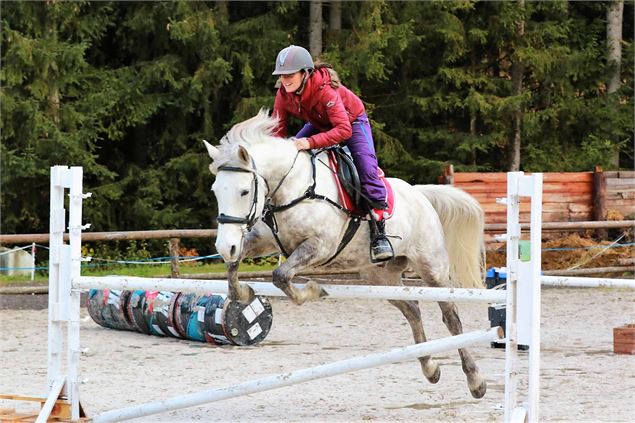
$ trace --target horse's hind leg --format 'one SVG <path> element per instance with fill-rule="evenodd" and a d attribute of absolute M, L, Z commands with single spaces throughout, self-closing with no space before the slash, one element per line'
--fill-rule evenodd
<path fill-rule="evenodd" d="M 427 342 L 422 323 L 420 310 L 418 301 L 389 300 L 389 302 L 400 310 L 410 325 L 414 337 L 415 343 L 420 343 Z M 419 358 L 419 359 L 423 373 L 428 380 L 432 383 L 438 383 L 440 376 L 440 369 L 437 363 L 428 356 L 424 356 Z"/>
<path fill-rule="evenodd" d="M 401 275 L 408 262 L 404 257 L 398 257 L 386 263 L 385 267 L 375 267 L 363 272 L 361 276 L 373 283 L 398 286 L 402 284 L 401 279 Z M 424 330 L 421 318 L 421 314 L 418 301 L 394 300 L 389 300 L 390 303 L 399 309 L 409 323 L 414 339 L 415 343 L 422 343 L 427 341 Z M 423 373 L 428 380 L 432 383 L 437 383 L 440 377 L 440 369 L 437 363 L 429 356 L 419 357 L 419 359 Z"/>
<path fill-rule="evenodd" d="M 487 388 L 486 380 L 481 375 L 470 353 L 464 348 L 458 349 L 462 362 L 462 368 L 467 378 L 470 391 L 474 398 L 480 398 L 484 396 Z M 458 311 L 456 305 L 451 302 L 439 302 L 443 317 L 443 321 L 451 334 L 455 336 L 463 333 L 462 324 L 458 315 Z"/>
<path fill-rule="evenodd" d="M 447 263 L 442 260 L 443 252 L 442 251 L 435 253 L 436 260 L 424 260 L 411 262 L 413 266 L 426 285 L 434 287 L 440 287 L 449 286 Z M 462 367 L 468 382 L 468 386 L 473 397 L 480 398 L 484 396 L 487 387 L 485 379 L 480 374 L 478 368 L 467 349 L 462 348 L 458 350 L 462 361 Z M 462 326 L 456 305 L 451 302 L 438 302 L 442 312 L 443 317 L 443 321 L 451 334 L 455 336 L 463 333 Z"/>

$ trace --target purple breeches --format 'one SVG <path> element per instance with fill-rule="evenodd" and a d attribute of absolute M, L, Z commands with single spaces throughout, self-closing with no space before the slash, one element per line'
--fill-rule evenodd
<path fill-rule="evenodd" d="M 375 154 L 374 143 L 368 118 L 366 114 L 362 114 L 356 120 L 352 122 L 352 137 L 342 143 L 342 144 L 348 147 L 351 152 L 355 166 L 358 172 L 361 184 L 362 194 L 372 203 L 380 203 L 386 201 L 386 190 L 384 185 L 378 177 L 378 165 L 377 158 Z M 320 132 L 310 123 L 306 123 L 302 129 L 297 133 L 296 138 L 310 137 L 310 136 Z"/>

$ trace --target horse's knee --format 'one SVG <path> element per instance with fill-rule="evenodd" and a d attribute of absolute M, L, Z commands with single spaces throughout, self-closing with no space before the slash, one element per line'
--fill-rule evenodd
<path fill-rule="evenodd" d="M 289 285 L 289 278 L 287 272 L 286 272 L 280 268 L 276 268 L 272 273 L 272 279 L 274 286 L 275 286 L 280 289 Z"/>

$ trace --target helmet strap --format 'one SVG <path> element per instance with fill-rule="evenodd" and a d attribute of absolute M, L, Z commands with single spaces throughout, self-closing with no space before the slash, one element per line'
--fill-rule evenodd
<path fill-rule="evenodd" d="M 313 69 L 304 69 L 304 76 L 301 85 L 295 93 L 297 95 L 301 95 L 303 92 L 305 88 L 307 82 L 313 71 Z"/>

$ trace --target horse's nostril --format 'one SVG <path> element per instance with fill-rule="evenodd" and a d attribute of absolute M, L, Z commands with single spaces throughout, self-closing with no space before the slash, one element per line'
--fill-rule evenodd
<path fill-rule="evenodd" d="M 234 245 L 232 245 L 230 251 L 230 255 L 233 257 L 235 254 L 236 250 L 236 246 Z"/>

